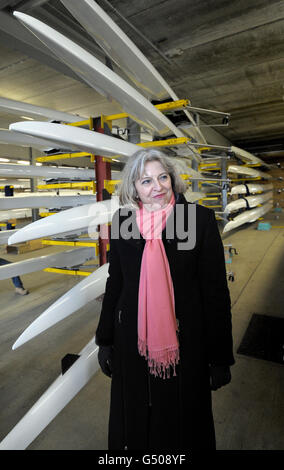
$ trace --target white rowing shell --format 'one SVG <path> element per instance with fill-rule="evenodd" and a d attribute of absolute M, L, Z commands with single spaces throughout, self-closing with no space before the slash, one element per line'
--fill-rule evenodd
<path fill-rule="evenodd" d="M 82 0 L 79 2 L 76 0 L 60 0 L 64 5 L 81 24 L 84 28 L 95 40 L 104 51 L 128 76 L 137 87 L 143 90 L 149 99 L 155 99 L 162 100 L 170 96 L 174 100 L 180 99 L 151 63 L 130 39 L 103 9 L 94 0 Z M 206 144 L 205 139 L 190 113 L 186 110 L 183 110 L 193 125 L 186 133 Z"/>
<path fill-rule="evenodd" d="M 231 151 L 235 153 L 236 157 L 237 156 L 246 163 L 251 164 L 260 164 L 260 165 L 268 167 L 270 165 L 268 165 L 262 160 L 249 152 L 246 151 L 240 148 L 233 146 L 231 146 Z"/>
<path fill-rule="evenodd" d="M 153 132 L 157 132 L 162 135 L 166 135 L 170 132 L 179 137 L 183 136 L 182 132 L 178 130 L 174 124 L 148 101 L 142 94 L 137 91 L 118 75 L 80 46 L 44 23 L 30 16 L 20 12 L 14 11 L 13 14 L 19 20 L 54 53 L 87 83 L 101 94 L 113 97 L 131 117 L 143 126 L 148 128 Z"/>
<path fill-rule="evenodd" d="M 226 205 L 224 212 L 227 213 L 233 212 L 245 207 L 247 207 L 247 203 L 250 209 L 251 208 L 263 203 L 273 198 L 273 192 L 271 191 L 264 194 L 249 196 L 235 200 Z"/>
<path fill-rule="evenodd" d="M 44 166 L 12 164 L 8 164 L 0 163 L 0 177 L 17 178 L 25 178 L 42 177 L 54 179 L 66 178 L 70 179 L 86 181 L 87 180 L 95 180 L 95 171 L 90 169 L 70 168 L 62 168 L 50 166 Z M 16 135 L 18 133 L 12 133 Z"/>
<path fill-rule="evenodd" d="M 16 190 L 20 189 L 23 190 L 30 190 L 30 182 L 28 178 L 27 181 L 18 181 L 18 179 L 14 179 L 6 178 L 7 179 L 0 178 L 0 180 L 1 190 L 3 191 L 5 186 L 14 186 L 12 187 Z M 2 197 L 1 194 L 0 192 L 0 197 Z M 0 163 L 0 167 L 1 169 L 1 165 Z"/>
<path fill-rule="evenodd" d="M 91 274 L 85 278 L 76 285 L 45 310 L 37 319 L 30 324 L 28 328 L 24 331 L 13 345 L 12 350 L 17 348 L 49 328 L 72 314 L 91 301 L 95 299 L 104 293 L 108 274 L 108 263 L 107 263 L 97 269 Z"/>
<path fill-rule="evenodd" d="M 82 247 L 62 252 L 38 257 L 20 261 L 5 265 L 0 266 L 0 280 L 6 279 L 41 270 L 50 267 L 54 267 L 61 268 L 66 267 L 70 268 L 74 266 L 80 265 L 89 260 L 95 258 L 95 247 Z"/>
<path fill-rule="evenodd" d="M 56 416 L 89 381 L 92 377 L 99 369 L 98 358 L 97 360 L 98 347 L 95 343 L 95 338 L 93 338 L 80 353 L 80 357 L 75 362 L 63 375 L 61 374 L 17 424 L 2 441 L 0 444 L 0 450 L 25 450 L 30 444 Z"/>
<path fill-rule="evenodd" d="M 250 176 L 254 178 L 258 177 L 266 179 L 270 179 L 273 177 L 267 173 L 249 167 L 236 165 L 229 165 L 227 169 L 228 173 L 233 173 Z"/>
<path fill-rule="evenodd" d="M 66 145 L 73 150 L 80 150 L 104 156 L 112 157 L 113 156 L 120 155 L 123 157 L 129 157 L 139 150 L 139 147 L 131 143 L 118 138 L 109 136 L 101 133 L 78 127 L 68 126 L 68 125 L 34 121 L 30 121 L 28 122 L 20 122 L 14 123 L 9 126 L 10 130 L 26 134 L 37 137 L 42 137 L 59 142 L 63 145 Z"/>
<path fill-rule="evenodd" d="M 60 121 L 69 123 L 81 121 L 86 119 L 85 117 L 77 116 L 72 114 L 59 111 L 48 108 L 38 106 L 27 103 L 0 97 L 0 111 L 6 111 L 10 114 L 20 115 L 20 116 L 24 115 L 33 118 L 37 119 L 52 120 Z"/>
<path fill-rule="evenodd" d="M 0 233 L 0 245 L 7 244 L 8 240 L 8 239 L 13 233 L 17 233 L 15 232 L 19 230 L 17 229 L 13 229 L 15 230 L 1 230 Z"/>
<path fill-rule="evenodd" d="M 250 194 L 266 191 L 273 189 L 273 185 L 271 183 L 263 184 L 258 184 L 248 183 L 250 184 L 244 185 L 244 184 L 232 186 L 230 193 L 231 195 L 238 194 L 247 194 L 247 189 Z"/>
<path fill-rule="evenodd" d="M 20 196 L 2 197 L 0 195 L 0 210 L 4 210 L 26 208 L 40 208 L 42 207 L 51 208 L 74 207 L 89 204 L 96 201 L 96 195 L 92 194 L 86 195 L 69 196 L 44 195 L 39 194 L 35 195 L 32 193 L 28 195 L 24 193 Z"/>
<path fill-rule="evenodd" d="M 38 238 L 47 237 L 59 234 L 71 233 L 77 230 L 89 230 L 89 233 L 94 232 L 94 226 L 111 222 L 113 214 L 119 207 L 118 197 L 114 196 L 109 200 L 102 201 L 73 208 L 62 211 L 58 213 L 36 221 L 24 227 L 19 230 L 9 238 L 8 243 L 9 245 Z"/>
<path fill-rule="evenodd" d="M 206 194 L 202 192 L 194 192 L 190 190 L 192 189 L 188 189 L 184 194 L 185 197 L 188 202 L 194 202 L 204 198 L 205 196 L 206 198 Z"/>
<path fill-rule="evenodd" d="M 233 220 L 228 222 L 225 226 L 223 230 L 223 233 L 227 232 L 244 224 L 244 223 L 253 222 L 266 213 L 273 207 L 273 202 L 269 202 L 258 208 L 252 209 L 244 212 L 236 216 Z"/>
<path fill-rule="evenodd" d="M 66 147 L 62 148 L 59 143 L 52 142 L 42 139 L 37 138 L 20 133 L 15 133 L 9 130 L 0 130 L 0 143 L 5 144 L 35 148 L 39 150 L 44 151 L 53 150 L 54 148 L 62 150 L 71 150 Z"/>
<path fill-rule="evenodd" d="M 14 209 L 6 211 L 0 211 L 0 222 L 6 222 L 12 219 L 20 219 L 31 218 L 32 216 L 32 210 L 28 208 L 23 208 L 25 209 Z"/>

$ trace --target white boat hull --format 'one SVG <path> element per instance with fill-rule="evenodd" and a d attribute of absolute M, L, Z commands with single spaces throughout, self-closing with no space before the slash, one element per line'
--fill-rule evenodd
<path fill-rule="evenodd" d="M 84 279 L 62 296 L 42 313 L 36 320 L 32 322 L 26 330 L 19 337 L 12 347 L 12 349 L 16 349 L 25 343 L 69 316 L 91 301 L 95 299 L 104 293 L 108 274 L 108 264 L 104 264 L 94 272 Z"/>
<path fill-rule="evenodd" d="M 240 148 L 233 146 L 231 146 L 231 151 L 238 157 L 243 161 L 248 164 L 258 164 L 262 166 L 268 167 L 268 165 L 262 160 L 249 152 L 246 151 Z"/>
<path fill-rule="evenodd" d="M 90 34 L 109 57 L 124 71 L 136 86 L 150 99 L 155 99 L 162 100 L 168 97 L 178 101 L 179 98 L 151 63 L 137 47 L 102 8 L 94 0 L 82 0 L 79 2 L 76 0 L 60 0 L 71 13 L 82 25 L 86 31 Z M 188 134 L 201 142 L 206 143 L 205 139 L 190 113 L 186 109 L 184 111 L 187 117 L 193 125 L 191 129 L 188 129 Z"/>
<path fill-rule="evenodd" d="M 84 117 L 78 116 L 68 113 L 63 112 L 48 108 L 38 106 L 27 103 L 0 97 L 0 110 L 5 111 L 10 113 L 8 114 L 23 115 L 36 119 L 50 120 L 54 120 L 69 123 L 81 121 L 87 119 Z"/>
<path fill-rule="evenodd" d="M 17 232 L 18 230 L 19 229 L 16 229 L 12 230 L 1 230 L 0 233 L 0 245 L 7 244 L 9 238 L 12 234 Z"/>
<path fill-rule="evenodd" d="M 82 247 L 58 253 L 38 257 L 0 266 L 0 280 L 8 279 L 17 276 L 41 270 L 49 267 L 68 268 L 84 264 L 88 260 L 95 258 L 95 247 Z"/>
<path fill-rule="evenodd" d="M 272 176 L 269 174 L 256 169 L 244 166 L 233 165 L 229 165 L 227 171 L 229 173 L 239 174 L 249 176 L 247 177 L 255 178 L 272 179 Z"/>
<path fill-rule="evenodd" d="M 89 204 L 96 201 L 96 197 L 94 194 L 73 196 L 67 196 L 45 195 L 43 196 L 39 194 L 35 195 L 34 196 L 32 192 L 29 196 L 24 193 L 20 196 L 4 197 L 0 197 L 0 210 L 4 210 L 24 208 L 51 208 L 74 207 Z"/>
<path fill-rule="evenodd" d="M 25 450 L 29 445 L 45 428 L 56 416 L 89 381 L 99 369 L 98 358 L 97 360 L 98 347 L 95 343 L 94 337 L 79 354 L 80 356 L 70 368 L 66 371 L 64 375 L 60 375 L 18 423 L 0 443 L 0 450 Z"/>
<path fill-rule="evenodd" d="M 251 208 L 255 207 L 260 204 L 262 204 L 267 201 L 271 199 L 273 199 L 273 192 L 270 191 L 270 192 L 263 194 L 258 195 L 248 196 L 247 197 L 238 199 L 227 204 L 224 210 L 225 213 L 230 213 L 246 207 Z"/>
<path fill-rule="evenodd" d="M 260 207 L 247 211 L 246 211 L 236 216 L 233 220 L 228 222 L 225 226 L 223 230 L 223 234 L 242 225 L 245 223 L 250 223 L 254 222 L 260 217 L 272 209 L 273 205 L 273 202 L 269 202 Z"/>
<path fill-rule="evenodd" d="M 20 122 L 14 123 L 9 126 L 11 131 L 19 132 L 33 136 L 45 138 L 59 142 L 63 145 L 67 145 L 73 150 L 80 150 L 103 156 L 108 156 L 110 157 L 119 155 L 128 158 L 140 149 L 138 146 L 129 142 L 97 132 L 78 127 L 73 127 L 62 124 L 40 122 L 38 121 L 30 121 L 28 122 Z"/>
<path fill-rule="evenodd" d="M 233 186 L 230 191 L 231 196 L 232 195 L 239 194 L 248 194 L 246 193 L 252 194 L 260 192 L 264 192 L 273 189 L 273 185 L 271 183 L 263 184 L 256 184 L 250 183 L 246 185 L 242 184 Z"/>
<path fill-rule="evenodd" d="M 31 218 L 32 216 L 32 210 L 30 209 L 11 209 L 13 210 L 4 211 L 0 211 L 0 222 L 8 222 L 9 220 L 16 219 L 22 219 Z"/>
<path fill-rule="evenodd" d="M 0 130 L 0 143 L 3 144 L 14 145 L 19 146 L 30 147 L 35 148 L 41 151 L 46 152 L 51 150 L 56 149 L 63 151 L 70 151 L 71 149 L 67 147 L 63 147 L 58 143 L 54 142 L 50 142 L 44 139 L 37 138 L 20 133 L 14 133 L 9 130 Z"/>
<path fill-rule="evenodd" d="M 195 202 L 206 197 L 206 194 L 202 192 L 194 192 L 189 189 L 184 194 L 185 197 L 188 202 Z"/>
<path fill-rule="evenodd" d="M 24 178 L 43 177 L 53 179 L 67 178 L 70 179 L 86 181 L 87 180 L 95 180 L 95 171 L 90 169 L 70 168 L 62 168 L 50 166 L 44 166 L 12 164 L 0 164 L 0 177 L 17 178 Z M 13 134 L 18 135 L 14 131 Z"/>
<path fill-rule="evenodd" d="M 21 12 L 13 11 L 14 16 L 20 21 L 54 53 L 76 73 L 90 86 L 103 95 L 113 97 L 122 107 L 124 111 L 130 114 L 132 118 L 153 132 L 157 132 L 162 135 L 166 135 L 170 132 L 179 137 L 184 135 L 172 124 L 170 120 L 159 111 L 143 96 L 118 75 L 81 47 L 57 31 L 38 20 Z"/>
<path fill-rule="evenodd" d="M 76 207 L 62 211 L 59 213 L 34 222 L 22 228 L 9 238 L 8 243 L 9 245 L 38 238 L 53 236 L 59 234 L 65 234 L 74 232 L 78 230 L 89 230 L 90 235 L 97 225 L 104 224 L 111 222 L 113 214 L 119 207 L 118 197 L 112 197 L 112 199 Z"/>

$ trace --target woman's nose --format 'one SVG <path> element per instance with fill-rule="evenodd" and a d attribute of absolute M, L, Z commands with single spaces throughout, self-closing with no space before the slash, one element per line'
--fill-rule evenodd
<path fill-rule="evenodd" d="M 156 190 L 160 190 L 161 188 L 161 184 L 159 180 L 154 180 L 154 187 Z"/>

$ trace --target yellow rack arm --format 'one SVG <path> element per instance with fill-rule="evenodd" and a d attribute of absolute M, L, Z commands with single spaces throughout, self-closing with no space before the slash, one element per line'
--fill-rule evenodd
<path fill-rule="evenodd" d="M 88 182 L 83 182 L 63 183 L 58 183 L 41 185 L 37 185 L 37 188 L 40 189 L 84 189 L 93 190 L 95 193 L 95 183 L 92 181 Z"/>
<path fill-rule="evenodd" d="M 45 156 L 37 157 L 36 160 L 38 162 L 44 162 L 53 161 L 57 160 L 75 158 L 86 157 L 90 157 L 93 155 L 89 152 L 76 152 L 72 153 L 60 154 Z"/>
<path fill-rule="evenodd" d="M 39 217 L 48 217 L 48 216 L 56 214 L 56 212 L 42 212 L 38 214 L 41 216 Z"/>
<path fill-rule="evenodd" d="M 168 139 L 163 140 L 148 142 L 143 142 L 136 145 L 141 146 L 145 148 L 150 147 L 167 147 L 179 145 L 183 144 L 187 144 L 191 142 L 191 139 L 187 137 L 182 137 L 178 138 Z"/>
<path fill-rule="evenodd" d="M 163 112 L 169 111 L 180 110 L 185 108 L 190 105 L 190 101 L 187 99 L 182 99 L 184 100 L 180 100 L 164 103 L 162 103 L 154 106 L 158 109 Z M 128 117 L 129 117 L 129 113 L 119 113 L 121 114 L 116 114 L 105 116 L 105 120 L 107 121 L 111 121 L 121 119 Z"/>
<path fill-rule="evenodd" d="M 75 247 L 77 246 L 94 247 L 95 249 L 95 255 L 98 256 L 99 252 L 99 246 L 98 242 L 91 242 L 87 241 L 83 242 L 77 241 L 66 241 L 54 240 L 50 240 L 46 239 L 48 240 L 42 240 L 42 244 L 44 245 L 61 246 L 71 246 Z"/>
<path fill-rule="evenodd" d="M 62 274 L 73 275 L 88 276 L 93 273 L 91 272 L 75 270 L 68 270 L 56 268 L 46 268 L 42 271 L 57 273 Z"/>
<path fill-rule="evenodd" d="M 88 126 L 91 130 L 93 126 L 93 120 L 94 119 L 90 118 L 89 119 L 81 121 L 69 123 L 65 123 L 66 125 L 78 127 L 83 126 Z"/>

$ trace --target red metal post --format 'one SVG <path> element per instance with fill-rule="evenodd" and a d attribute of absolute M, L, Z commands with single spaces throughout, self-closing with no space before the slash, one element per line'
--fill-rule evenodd
<path fill-rule="evenodd" d="M 95 160 L 96 184 L 96 191 L 97 201 L 103 201 L 104 180 L 108 180 L 111 179 L 111 166 L 110 162 L 103 161 L 103 157 L 95 155 Z M 100 266 L 107 262 L 107 245 L 109 242 L 109 227 L 100 225 L 99 228 L 99 232 L 104 233 L 103 238 L 99 237 L 99 254 Z M 108 123 L 103 121 L 103 117 L 98 118 L 93 118 L 93 129 L 97 132 L 104 133 L 108 134 L 111 133 Z M 108 238 L 105 237 L 105 233 L 108 233 Z"/>

